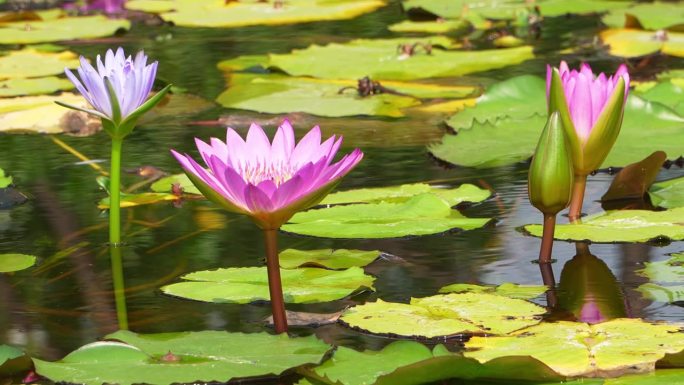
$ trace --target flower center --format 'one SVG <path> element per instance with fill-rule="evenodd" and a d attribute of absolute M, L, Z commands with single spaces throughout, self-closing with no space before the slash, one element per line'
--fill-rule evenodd
<path fill-rule="evenodd" d="M 239 172 L 247 183 L 256 185 L 265 180 L 270 180 L 274 182 L 276 186 L 279 186 L 293 177 L 295 171 L 291 165 L 283 162 L 277 163 L 272 163 L 264 164 L 260 162 L 255 164 L 245 164 L 241 166 Z"/>

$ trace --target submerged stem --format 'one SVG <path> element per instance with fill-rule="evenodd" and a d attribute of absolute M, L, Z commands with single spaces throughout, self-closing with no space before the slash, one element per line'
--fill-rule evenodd
<path fill-rule="evenodd" d="M 541 244 L 539 256 L 539 264 L 547 264 L 551 262 L 552 251 L 555 226 L 556 214 L 544 214 L 543 231 L 542 239 Z"/>
<path fill-rule="evenodd" d="M 580 219 L 581 215 L 586 185 L 587 175 L 575 175 L 572 194 L 569 211 L 569 221 L 574 222 Z"/>
<path fill-rule="evenodd" d="M 120 330 L 128 330 L 128 322 L 126 301 L 125 294 L 125 286 L 122 259 L 122 247 L 112 245 L 110 248 L 110 252 L 112 272 L 113 285 L 118 325 Z"/>
<path fill-rule="evenodd" d="M 264 230 L 266 250 L 266 257 L 270 297 L 273 319 L 275 330 L 278 334 L 287 332 L 288 328 L 283 296 L 282 286 L 280 272 L 277 243 L 277 229 L 268 229 Z"/>
<path fill-rule="evenodd" d="M 121 225 L 120 220 L 120 194 L 121 190 L 120 186 L 121 180 L 121 156 L 123 139 L 119 138 L 112 138 L 110 176 L 110 185 L 109 190 L 110 194 L 109 215 L 109 239 L 110 245 L 115 247 L 120 246 L 121 242 L 120 229 Z"/>

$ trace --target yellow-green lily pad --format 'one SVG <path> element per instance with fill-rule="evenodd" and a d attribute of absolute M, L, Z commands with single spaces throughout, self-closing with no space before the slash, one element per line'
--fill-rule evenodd
<path fill-rule="evenodd" d="M 180 174 L 176 174 L 165 177 L 162 178 L 153 183 L 150 187 L 154 192 L 161 193 L 168 193 L 172 192 L 173 185 L 176 184 L 182 189 L 183 193 L 201 195 L 201 193 L 196 187 L 190 180 L 184 172 Z"/>
<path fill-rule="evenodd" d="M 380 300 L 351 308 L 344 313 L 340 320 L 350 326 L 372 333 L 409 337 L 428 338 L 447 337 L 465 334 L 505 334 L 538 323 L 546 309 L 527 301 L 488 293 L 453 293 L 421 298 L 412 298 L 410 304 L 386 302 Z"/>
<path fill-rule="evenodd" d="M 0 273 L 4 273 L 13 272 L 26 269 L 34 265 L 36 261 L 36 257 L 31 255 L 19 254 L 0 254 Z"/>
<path fill-rule="evenodd" d="M 625 9 L 618 9 L 612 10 L 602 17 L 602 21 L 607 25 L 613 28 L 617 28 L 630 27 L 630 25 L 625 25 L 627 16 L 637 21 L 642 28 L 649 30 L 672 29 L 677 30 L 684 26 L 684 5 L 677 2 L 661 2 L 657 1 L 652 3 L 636 3 Z"/>
<path fill-rule="evenodd" d="M 174 296 L 199 301 L 221 303 L 238 303 L 243 304 L 259 301 L 269 301 L 268 279 L 265 267 L 249 267 L 247 268 L 228 268 L 195 272 L 182 276 L 183 282 L 168 285 L 161 288 L 164 293 Z M 314 303 L 338 300 L 346 297 L 365 289 L 372 289 L 374 278 L 364 273 L 363 269 L 355 267 L 343 270 L 330 270 L 315 268 L 281 269 L 281 276 L 285 303 Z"/>
<path fill-rule="evenodd" d="M 684 207 L 684 177 L 681 177 L 655 183 L 651 186 L 648 192 L 651 202 L 654 206 L 666 208 L 668 209 L 680 207 Z"/>
<path fill-rule="evenodd" d="M 385 0 L 337 0 L 333 1 L 319 0 L 289 0 L 281 3 L 250 1 L 209 1 L 201 2 L 185 0 L 165 1 L 133 0 L 127 2 L 126 8 L 133 10 L 139 10 L 148 12 L 159 13 L 161 18 L 176 25 L 186 27 L 210 27 L 219 28 L 242 27 L 256 25 L 278 25 L 322 21 L 350 19 L 363 14 L 371 12 L 385 5 Z"/>
<path fill-rule="evenodd" d="M 329 195 L 320 203 L 323 205 L 331 205 L 345 203 L 367 203 L 392 202 L 397 203 L 404 202 L 417 195 L 425 193 L 430 193 L 439 197 L 448 202 L 452 207 L 464 202 L 481 202 L 491 196 L 491 192 L 471 184 L 464 184 L 454 188 L 449 188 L 434 186 L 424 183 L 414 183 L 388 187 L 364 188 L 336 192 Z"/>
<path fill-rule="evenodd" d="M 609 29 L 601 32 L 600 35 L 602 40 L 609 48 L 610 55 L 630 58 L 643 56 L 659 52 L 669 55 L 679 57 L 684 57 L 684 33 L 667 31 L 647 31 L 635 29 Z"/>
<path fill-rule="evenodd" d="M 12 176 L 6 174 L 6 172 L 2 169 L 0 169 L 0 188 L 5 188 L 9 186 L 13 183 L 13 179 Z"/>
<path fill-rule="evenodd" d="M 0 57 L 0 79 L 19 78 L 26 78 L 43 77 L 53 75 L 62 74 L 65 68 L 77 68 L 80 64 L 77 55 L 70 51 L 66 51 L 54 53 L 50 52 L 39 51 L 33 48 L 26 48 L 21 50 L 11 51 Z"/>
<path fill-rule="evenodd" d="M 0 22 L 0 44 L 28 44 L 95 38 L 113 35 L 120 30 L 129 30 L 130 22 L 124 19 L 111 19 L 101 15 L 70 17 L 62 17 L 44 20 L 34 20 L 7 22 Z"/>
<path fill-rule="evenodd" d="M 641 292 L 645 297 L 660 302 L 671 303 L 684 300 L 684 253 L 678 253 L 673 255 L 668 260 L 656 262 L 646 262 L 644 268 L 637 271 L 637 274 L 648 278 L 651 282 L 641 285 L 637 290 Z"/>
<path fill-rule="evenodd" d="M 416 32 L 423 33 L 440 34 L 455 31 L 459 31 L 467 29 L 469 25 L 466 21 L 455 19 L 440 19 L 435 21 L 415 21 L 407 20 L 393 24 L 388 27 L 389 31 L 402 33 L 409 32 Z"/>
<path fill-rule="evenodd" d="M 26 79 L 14 78 L 0 81 L 0 97 L 10 97 L 30 95 L 48 94 L 63 90 L 70 90 L 74 88 L 74 86 L 69 80 L 52 76 L 47 77 Z"/>
<path fill-rule="evenodd" d="M 493 359 L 508 356 L 530 356 L 544 363 L 560 374 L 568 377 L 587 376 L 613 377 L 631 373 L 639 373 L 653 371 L 657 361 L 669 354 L 680 353 L 684 348 L 684 333 L 681 334 L 679 325 L 649 323 L 638 319 L 617 319 L 594 325 L 570 322 L 544 323 L 517 331 L 508 336 L 488 337 L 473 337 L 466 344 L 465 356 L 474 358 L 483 363 Z"/>
<path fill-rule="evenodd" d="M 541 285 L 523 285 L 506 282 L 496 286 L 490 286 L 462 283 L 458 283 L 445 286 L 439 289 L 439 293 L 485 293 L 505 296 L 506 297 L 522 299 L 532 299 L 537 297 L 544 293 L 548 290 L 548 287 Z"/>
<path fill-rule="evenodd" d="M 611 211 L 583 218 L 581 223 L 556 225 L 555 238 L 563 240 L 583 241 L 583 240 L 601 243 L 622 242 L 647 242 L 655 240 L 684 240 L 684 207 L 663 211 L 631 210 Z M 541 236 L 541 225 L 527 225 L 523 228 L 534 236 Z"/>
<path fill-rule="evenodd" d="M 345 269 L 353 267 L 364 267 L 379 258 L 382 252 L 378 250 L 322 249 L 310 250 L 286 249 L 279 253 L 279 260 L 281 268 L 288 269 L 303 267 L 319 267 L 337 270 Z"/>

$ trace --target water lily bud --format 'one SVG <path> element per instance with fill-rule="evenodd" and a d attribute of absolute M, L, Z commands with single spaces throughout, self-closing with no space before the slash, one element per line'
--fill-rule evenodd
<path fill-rule="evenodd" d="M 549 215 L 554 215 L 568 206 L 571 198 L 573 182 L 573 170 L 572 161 L 565 134 L 562 121 L 558 112 L 554 112 L 550 115 L 539 140 L 530 168 L 528 178 L 528 193 L 530 202 L 543 213 Z"/>
<path fill-rule="evenodd" d="M 586 175 L 599 168 L 609 153 L 618 136 L 621 127 L 625 104 L 629 87 L 629 75 L 625 66 L 621 65 L 614 76 L 606 76 L 603 72 L 595 76 L 589 65 L 583 64 L 580 70 L 570 70 L 565 62 L 561 62 L 560 68 L 547 67 L 547 96 L 549 113 L 559 111 L 572 152 L 575 175 Z"/>

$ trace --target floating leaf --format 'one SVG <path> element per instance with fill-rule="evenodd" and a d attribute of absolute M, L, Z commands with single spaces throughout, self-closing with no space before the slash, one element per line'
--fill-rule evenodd
<path fill-rule="evenodd" d="M 11 175 L 6 175 L 5 171 L 2 169 L 0 169 L 0 188 L 5 188 L 9 186 L 13 183 L 13 179 Z"/>
<path fill-rule="evenodd" d="M 646 262 L 644 269 L 638 270 L 637 274 L 646 277 L 652 282 L 641 285 L 637 290 L 641 292 L 646 297 L 656 301 L 670 303 L 684 300 L 684 253 L 673 254 L 670 259 L 664 261 L 654 262 Z"/>
<path fill-rule="evenodd" d="M 163 193 L 172 191 L 172 187 L 175 183 L 180 186 L 184 193 L 191 194 L 201 195 L 201 193 L 189 179 L 185 173 L 176 174 L 164 177 L 153 183 L 150 187 L 154 192 Z"/>
<path fill-rule="evenodd" d="M 125 385 L 142 383 L 160 385 L 175 383 L 224 382 L 234 379 L 258 376 L 278 375 L 291 368 L 307 364 L 317 364 L 330 347 L 313 336 L 292 338 L 285 334 L 275 335 L 264 333 L 250 334 L 215 331 L 152 334 L 144 335 L 122 330 L 105 337 L 122 342 L 105 341 L 88 344 L 76 350 L 57 362 L 50 362 L 34 359 L 37 373 L 54 381 L 92 385 L 107 383 Z"/>
<path fill-rule="evenodd" d="M 548 17 L 561 16 L 569 14 L 573 14 L 584 15 L 588 14 L 601 13 L 612 10 L 620 10 L 626 8 L 629 4 L 628 2 L 624 2 L 611 0 L 574 0 L 570 2 L 563 0 L 543 0 L 538 3 L 542 15 Z"/>
<path fill-rule="evenodd" d="M 461 283 L 453 284 L 442 287 L 439 291 L 441 293 L 485 293 L 499 295 L 512 298 L 525 299 L 532 299 L 537 297 L 546 292 L 548 288 L 542 285 L 521 285 L 507 282 L 497 286 L 487 286 Z"/>
<path fill-rule="evenodd" d="M 226 72 L 237 71 L 241 71 L 246 70 L 252 68 L 262 68 L 266 66 L 268 62 L 268 55 L 244 55 L 234 58 L 221 61 L 217 64 L 217 68 L 222 71 L 228 71 Z"/>
<path fill-rule="evenodd" d="M 602 385 L 661 385 L 665 384 L 670 385 L 684 385 L 684 369 L 672 369 L 662 370 L 660 369 L 652 373 L 637 375 L 632 375 L 606 380 Z"/>
<path fill-rule="evenodd" d="M 570 322 L 544 323 L 514 332 L 510 336 L 490 337 L 473 337 L 465 344 L 468 351 L 464 354 L 481 362 L 512 355 L 521 356 L 528 355 L 541 361 L 562 375 L 571 377 L 576 376 L 592 376 L 611 377 L 626 374 L 652 371 L 655 367 L 655 363 L 667 354 L 678 353 L 684 349 L 684 334 L 680 333 L 678 325 L 654 324 L 637 319 L 617 319 L 594 325 Z"/>
<path fill-rule="evenodd" d="M 13 359 L 24 355 L 24 353 L 20 350 L 8 345 L 0 345 L 0 366 L 1 366 L 6 362 Z"/>
<path fill-rule="evenodd" d="M 613 200 L 636 199 L 643 199 L 649 188 L 653 184 L 668 155 L 661 151 L 656 151 L 643 160 L 626 166 L 616 174 L 607 192 L 602 196 L 601 201 L 604 202 Z"/>
<path fill-rule="evenodd" d="M 49 94 L 62 90 L 69 90 L 74 88 L 73 84 L 68 80 L 51 76 L 48 77 L 25 79 L 19 79 L 17 78 L 4 80 L 0 81 L 0 97 L 9 97 L 29 95 Z"/>
<path fill-rule="evenodd" d="M 684 207 L 684 177 L 677 178 L 656 183 L 652 185 L 648 192 L 652 205 L 669 209 L 672 208 Z"/>
<path fill-rule="evenodd" d="M 4 378 L 8 378 L 10 377 L 26 371 L 30 368 L 31 360 L 20 350 L 8 345 L 0 345 L 0 375 Z"/>
<path fill-rule="evenodd" d="M 34 265 L 36 261 L 36 257 L 31 255 L 19 254 L 0 254 L 0 273 L 4 273 L 17 271 L 26 269 Z"/>
<path fill-rule="evenodd" d="M 681 85 L 677 84 L 675 79 L 670 79 L 658 83 L 646 91 L 639 94 L 643 99 L 660 103 L 671 108 L 679 114 L 684 116 L 684 84 Z"/>
<path fill-rule="evenodd" d="M 455 294 L 438 295 L 422 298 L 412 298 L 410 304 L 379 301 L 350 308 L 340 319 L 350 326 L 368 331 L 372 333 L 416 337 L 431 338 L 475 333 L 502 334 L 538 323 L 540 320 L 539 315 L 545 313 L 545 309 L 530 302 L 498 295 L 483 293 L 463 293 Z"/>
<path fill-rule="evenodd" d="M 122 208 L 133 207 L 142 205 L 153 204 L 166 201 L 173 201 L 179 199 L 179 197 L 173 194 L 165 193 L 145 192 L 143 193 L 121 193 L 120 207 Z M 99 201 L 97 207 L 100 209 L 109 209 L 109 197 L 105 197 Z"/>
<path fill-rule="evenodd" d="M 314 0 L 290 0 L 277 7 L 273 3 L 267 2 L 235 1 L 226 2 L 216 1 L 198 3 L 197 1 L 187 0 L 164 1 L 132 0 L 126 3 L 127 9 L 158 13 L 165 20 L 179 26 L 190 27 L 214 27 L 218 28 L 239 27 L 258 25 L 277 25 L 332 20 L 350 19 L 365 13 L 371 12 L 385 5 L 383 0 L 338 0 L 334 1 Z"/>
<path fill-rule="evenodd" d="M 440 19 L 436 21 L 421 21 L 419 22 L 408 20 L 403 21 L 389 26 L 388 29 L 393 32 L 420 32 L 425 33 L 440 34 L 454 31 L 458 31 L 467 29 L 469 25 L 466 21 L 453 19 L 449 20 Z"/>
<path fill-rule="evenodd" d="M 332 313 L 320 313 L 298 312 L 286 310 L 287 326 L 302 326 L 317 327 L 322 325 L 333 324 L 337 322 L 343 311 L 340 311 Z M 265 320 L 268 325 L 274 325 L 273 320 L 273 316 L 270 316 Z"/>
<path fill-rule="evenodd" d="M 268 279 L 265 267 L 250 267 L 246 268 L 229 268 L 196 272 L 187 274 L 182 277 L 186 282 L 177 283 L 161 287 L 163 292 L 170 295 L 199 301 L 223 303 L 246 303 L 269 300 Z M 314 268 L 286 269 L 281 269 L 281 276 L 285 303 L 312 303 L 332 301 L 344 298 L 357 292 L 364 288 L 372 288 L 374 278 L 365 274 L 361 268 L 354 267 L 341 271 L 337 271 Z"/>
<path fill-rule="evenodd" d="M 637 289 L 637 291 L 641 292 L 644 297 L 654 301 L 666 303 L 672 303 L 684 301 L 684 285 L 669 285 L 665 286 L 653 283 L 641 284 Z"/>
<path fill-rule="evenodd" d="M 0 44 L 31 44 L 43 42 L 52 42 L 68 40 L 95 38 L 112 35 L 119 30 L 126 30 L 130 28 L 130 22 L 125 19 L 111 19 L 101 15 L 93 16 L 71 17 L 53 18 L 55 19 L 19 21 L 0 23 Z"/>
<path fill-rule="evenodd" d="M 651 31 L 646 31 L 634 29 L 609 29 L 601 32 L 600 36 L 605 45 L 609 45 L 609 54 L 622 57 L 639 57 L 655 53 L 660 51 L 664 54 L 679 57 L 684 57 L 684 33 L 673 32 Z"/>
<path fill-rule="evenodd" d="M 645 242 L 664 239 L 673 240 L 684 240 L 684 223 L 682 219 L 684 215 L 684 208 L 677 208 L 665 211 L 629 210 L 611 211 L 584 218 L 581 223 L 556 225 L 555 239 L 579 241 L 589 241 L 602 243 L 619 242 Z M 524 229 L 534 236 L 541 236 L 542 225 L 526 225 Z"/>
<path fill-rule="evenodd" d="M 17 78 L 31 78 L 62 74 L 65 68 L 77 68 L 80 64 L 76 54 L 70 51 L 66 51 L 54 53 L 39 51 L 33 48 L 26 48 L 21 50 L 8 52 L 5 56 L 0 56 L 0 79 Z"/>
<path fill-rule="evenodd" d="M 334 250 L 330 249 L 310 250 L 306 250 L 286 249 L 279 253 L 279 259 L 281 268 L 290 269 L 301 267 L 322 267 L 335 270 L 346 269 L 352 267 L 363 267 L 369 264 L 375 260 L 381 255 L 381 251 L 377 250 L 358 250 L 340 249 Z"/>
<path fill-rule="evenodd" d="M 448 202 L 432 194 L 419 194 L 402 203 L 389 203 L 385 202 L 377 203 L 336 206 L 329 208 L 308 210 L 297 214 L 291 218 L 290 223 L 283 226 L 282 230 L 289 232 L 313 236 L 336 238 L 387 238 L 441 233 L 451 229 L 458 228 L 468 230 L 482 227 L 491 220 L 487 218 L 468 218 L 451 208 Z"/>
<path fill-rule="evenodd" d="M 538 115 L 525 119 L 516 119 L 508 118 L 500 119 L 493 123 L 475 123 L 469 130 L 460 130 L 457 135 L 446 134 L 440 143 L 429 146 L 429 151 L 436 157 L 444 161 L 462 166 L 484 168 L 501 166 L 525 160 L 532 156 L 540 131 L 544 126 L 546 118 Z M 627 102 L 621 131 L 614 147 L 602 166 L 624 166 L 638 161 L 646 157 L 654 151 L 659 150 L 666 152 L 671 159 L 684 154 L 684 149 L 680 144 L 684 139 L 684 118 L 662 104 L 646 101 L 635 95 L 630 95 Z M 530 95 L 530 100 L 536 100 L 534 95 Z M 467 109 L 457 115 L 467 112 Z"/>
<path fill-rule="evenodd" d="M 410 38 L 365 40 L 361 39 L 342 44 L 333 43 L 325 46 L 313 45 L 306 49 L 296 50 L 289 54 L 271 54 L 269 65 L 280 69 L 293 76 L 308 76 L 337 79 L 370 77 L 375 80 L 404 80 L 459 76 L 470 73 L 484 71 L 518 64 L 533 57 L 532 47 L 528 46 L 506 49 L 470 51 L 451 51 L 442 49 L 437 46 L 449 46 L 453 43 L 442 37 L 435 36 L 426 38 Z M 418 48 L 415 55 L 408 57 L 399 53 L 397 49 L 399 44 L 430 44 L 434 46 L 429 55 Z M 344 66 L 339 65 L 343 62 Z"/>
<path fill-rule="evenodd" d="M 382 201 L 389 202 L 405 202 L 412 197 L 424 193 L 430 193 L 439 197 L 448 202 L 452 207 L 464 202 L 480 202 L 488 198 L 492 193 L 488 190 L 482 189 L 471 184 L 464 184 L 456 188 L 449 189 L 445 188 L 432 186 L 424 183 L 415 183 L 397 186 L 372 188 L 365 188 L 336 192 L 329 195 L 320 203 L 323 205 L 330 205 L 344 203 L 378 203 Z"/>
<path fill-rule="evenodd" d="M 684 5 L 674 2 L 655 2 L 653 3 L 637 3 L 626 9 L 618 9 L 612 10 L 602 18 L 603 23 L 614 28 L 631 27 L 625 24 L 626 16 L 635 19 L 642 28 L 650 30 L 657 30 L 680 26 L 684 25 Z"/>

